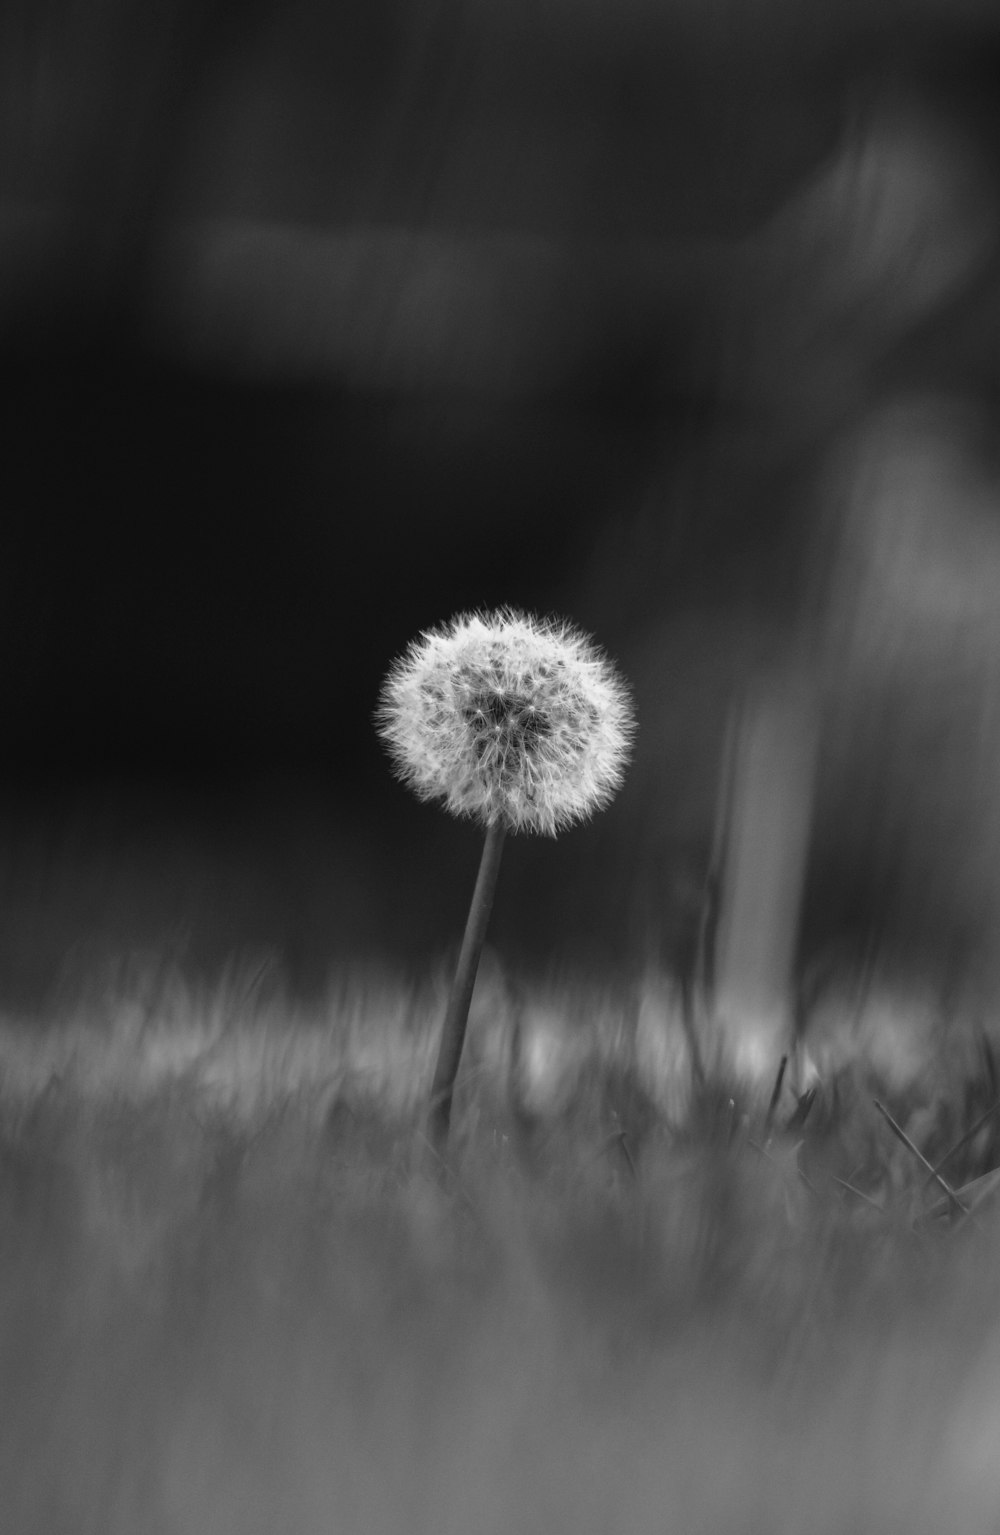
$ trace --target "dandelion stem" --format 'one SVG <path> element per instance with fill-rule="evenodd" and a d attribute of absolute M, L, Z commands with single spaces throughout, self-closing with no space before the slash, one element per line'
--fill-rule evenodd
<path fill-rule="evenodd" d="M 446 1146 L 449 1135 L 454 1089 L 467 1029 L 468 1017 L 480 958 L 491 913 L 506 829 L 504 821 L 499 817 L 488 825 L 477 878 L 444 1021 L 431 1092 L 430 1131 L 433 1144 L 441 1151 Z"/>

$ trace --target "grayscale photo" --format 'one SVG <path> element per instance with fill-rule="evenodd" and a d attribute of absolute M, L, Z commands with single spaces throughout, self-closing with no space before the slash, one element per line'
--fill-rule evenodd
<path fill-rule="evenodd" d="M 990 1535 L 1000 1528 L 1000 182 L 1000 9 L 982 0 L 14 0 L 0 14 L 0 354 L 5 482 L 0 532 L 0 1528 L 21 1535 Z"/>

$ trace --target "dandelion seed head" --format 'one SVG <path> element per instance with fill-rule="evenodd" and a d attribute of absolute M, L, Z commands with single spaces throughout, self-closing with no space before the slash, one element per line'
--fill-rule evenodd
<path fill-rule="evenodd" d="M 440 801 L 454 814 L 490 824 L 500 820 L 512 831 L 533 831 L 552 836 L 607 805 L 622 784 L 635 729 L 630 693 L 613 665 L 586 635 L 564 620 L 535 617 L 504 608 L 495 612 L 464 614 L 421 634 L 391 667 L 382 689 L 375 722 L 400 778 L 422 799 Z"/>

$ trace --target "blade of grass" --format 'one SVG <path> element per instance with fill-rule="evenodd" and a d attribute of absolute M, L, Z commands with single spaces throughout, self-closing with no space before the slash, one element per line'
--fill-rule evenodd
<path fill-rule="evenodd" d="M 790 1117 L 785 1127 L 786 1133 L 800 1129 L 806 1121 L 817 1096 L 817 1090 L 814 1086 L 798 1097 L 797 1105 Z"/>
<path fill-rule="evenodd" d="M 769 1131 L 772 1124 L 777 1105 L 779 1100 L 788 1062 L 788 1057 L 786 1053 L 781 1056 L 773 1089 L 764 1122 L 765 1131 Z"/>
<path fill-rule="evenodd" d="M 834 1175 L 832 1181 L 842 1188 L 881 1213 L 885 1213 L 883 1206 L 864 1192 L 851 1182 Z"/>
<path fill-rule="evenodd" d="M 940 1187 L 949 1201 L 958 1212 L 964 1215 L 968 1214 L 968 1210 L 944 1178 L 937 1172 L 878 1099 L 873 1100 L 876 1109 L 886 1121 L 893 1133 L 929 1173 L 931 1177 Z"/>
<path fill-rule="evenodd" d="M 939 1161 L 926 1181 L 925 1188 L 929 1185 L 953 1156 L 964 1147 L 1000 1108 L 1000 1098 L 990 1108 L 985 1111 Z"/>
<path fill-rule="evenodd" d="M 623 1131 L 617 1131 L 616 1135 L 619 1145 L 633 1182 L 638 1185 L 638 1177 L 635 1162 L 628 1144 L 627 1134 Z"/>
<path fill-rule="evenodd" d="M 969 1214 L 968 1218 L 975 1219 L 975 1212 L 992 1196 L 1000 1189 L 1000 1167 L 975 1179 L 959 1188 L 956 1193 L 966 1202 Z M 949 1208 L 948 1201 L 940 1199 L 925 1212 L 930 1220 L 942 1217 Z"/>

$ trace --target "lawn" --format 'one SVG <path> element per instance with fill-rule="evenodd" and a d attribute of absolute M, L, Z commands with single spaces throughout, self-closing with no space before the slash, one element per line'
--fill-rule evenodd
<path fill-rule="evenodd" d="M 985 1035 L 892 1073 L 875 1047 L 905 1006 L 900 999 L 854 1024 L 855 1058 L 837 1057 L 829 1022 L 809 1112 L 787 1084 L 768 1121 L 768 1096 L 711 1072 L 698 1083 L 668 977 L 651 973 L 619 990 L 566 974 L 517 987 L 488 961 L 478 988 L 456 1105 L 453 1166 L 442 1168 L 423 1133 L 425 1100 L 446 986 L 444 972 L 421 981 L 373 967 L 341 973 L 306 1004 L 267 966 L 237 965 L 200 984 L 148 957 L 40 1023 L 9 1016 L 0 1022 L 0 1175 L 3 1528 L 13 1535 L 311 1535 L 315 1532 L 571 1532 L 993 1532 L 1000 1506 L 1000 1303 L 995 1280 L 1000 1234 L 988 1197 L 965 1214 L 956 1212 L 873 1105 L 875 1096 L 934 1160 L 991 1106 L 993 1057 Z M 994 1124 L 989 1118 L 944 1173 L 963 1187 L 993 1163 Z"/>

